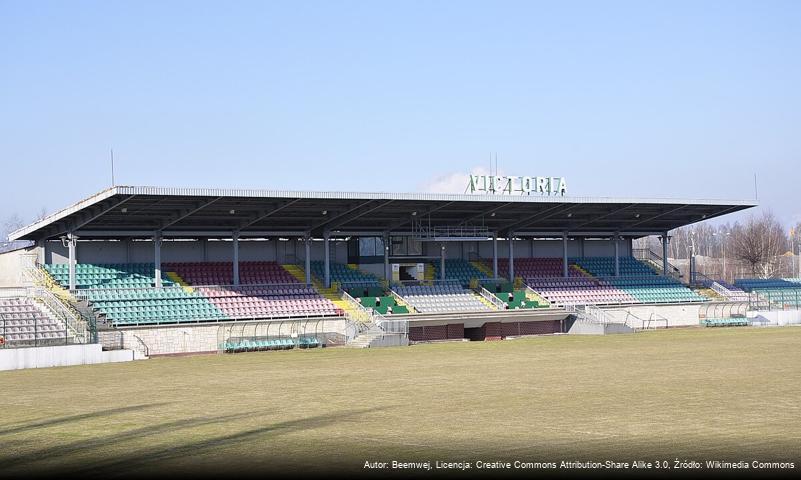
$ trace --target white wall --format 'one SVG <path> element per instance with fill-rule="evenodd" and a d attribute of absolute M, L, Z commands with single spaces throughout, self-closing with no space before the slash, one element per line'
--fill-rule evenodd
<path fill-rule="evenodd" d="M 330 319 L 322 320 L 310 319 L 310 320 L 255 322 L 192 324 L 182 324 L 157 327 L 132 327 L 106 333 L 100 332 L 100 339 L 103 344 L 117 348 L 121 347 L 133 350 L 144 351 L 142 345 L 146 346 L 148 355 L 161 355 L 191 353 L 214 352 L 218 351 L 218 343 L 227 336 L 233 337 L 244 336 L 265 336 L 286 337 L 293 331 L 303 334 L 323 336 L 327 333 L 343 333 L 346 326 L 344 319 Z M 226 333 L 226 329 L 233 329 L 230 333 Z"/>
<path fill-rule="evenodd" d="M 666 318 L 668 327 L 683 326 L 697 326 L 701 322 L 699 317 L 701 306 L 700 304 L 669 304 L 667 305 L 641 305 L 625 307 L 615 307 L 603 308 L 604 312 L 616 320 L 621 323 L 625 322 L 628 326 L 639 329 L 649 327 L 664 327 L 666 322 L 658 319 L 661 317 Z M 630 312 L 633 316 L 626 315 Z"/>
<path fill-rule="evenodd" d="M 0 349 L 0 370 L 13 370 L 29 368 L 42 368 L 60 366 L 67 366 L 130 361 L 134 360 L 134 351 L 128 350 L 102 351 L 101 344 L 91 344 L 87 345 L 76 345 L 41 347 Z"/>
<path fill-rule="evenodd" d="M 22 266 L 23 256 L 34 251 L 32 250 L 21 249 L 0 254 L 0 287 L 17 287 L 25 285 Z"/>

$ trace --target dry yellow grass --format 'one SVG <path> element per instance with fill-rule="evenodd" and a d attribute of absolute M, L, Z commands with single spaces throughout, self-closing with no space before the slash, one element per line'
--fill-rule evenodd
<path fill-rule="evenodd" d="M 162 358 L 140 362 L 1 373 L 0 460 L 3 474 L 59 472 L 87 475 L 194 471 L 235 473 L 282 469 L 325 472 L 335 468 L 360 470 L 365 460 L 468 460 L 505 458 L 538 461 L 561 459 L 752 459 L 801 459 L 801 327 L 767 329 L 735 328 L 674 330 L 605 337 L 551 336 L 500 342 L 444 344 L 367 350 L 336 349 Z"/>

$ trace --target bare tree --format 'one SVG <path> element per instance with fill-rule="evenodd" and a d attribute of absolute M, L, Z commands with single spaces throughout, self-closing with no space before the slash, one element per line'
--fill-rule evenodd
<path fill-rule="evenodd" d="M 6 218 L 2 225 L 2 230 L 0 230 L 0 240 L 4 241 L 8 241 L 8 235 L 12 232 L 18 229 L 23 227 L 25 225 L 23 221 L 19 215 L 15 213 L 10 216 Z"/>
<path fill-rule="evenodd" d="M 48 215 L 46 208 L 43 205 L 34 219 L 34 223 L 45 219 Z"/>
<path fill-rule="evenodd" d="M 735 225 L 731 235 L 731 255 L 749 266 L 752 275 L 762 278 L 769 278 L 776 273 L 780 263 L 780 256 L 787 251 L 787 238 L 783 229 L 772 213 L 766 211 L 759 217 L 751 215 L 743 225 Z"/>

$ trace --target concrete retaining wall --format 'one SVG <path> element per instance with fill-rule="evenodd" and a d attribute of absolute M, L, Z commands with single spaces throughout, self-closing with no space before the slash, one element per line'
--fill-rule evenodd
<path fill-rule="evenodd" d="M 607 307 L 602 309 L 616 322 L 624 323 L 630 327 L 637 329 L 658 327 L 695 326 L 700 324 L 699 316 L 701 305 L 697 304 L 670 304 L 668 305 L 640 305 L 624 307 Z M 666 318 L 666 322 L 660 318 Z"/>
<path fill-rule="evenodd" d="M 609 324 L 605 325 L 601 324 L 587 322 L 575 321 L 571 326 L 568 332 L 569 334 L 588 335 L 598 335 L 615 334 L 632 333 L 633 329 L 622 324 Z"/>
<path fill-rule="evenodd" d="M 782 326 L 786 325 L 801 324 L 801 310 L 787 310 L 783 311 L 756 311 L 748 312 L 747 317 L 751 320 L 754 325 L 761 325 L 765 326 L 772 325 L 778 325 Z"/>
<path fill-rule="evenodd" d="M 0 350 L 0 370 L 13 370 L 31 368 L 39 368 L 93 364 L 131 361 L 135 359 L 135 353 L 131 350 L 102 351 L 101 344 L 89 344 L 87 345 L 78 345 L 56 346 L 24 348 L 9 348 Z"/>
<path fill-rule="evenodd" d="M 100 342 L 108 347 L 132 349 L 145 353 L 149 356 L 211 352 L 218 352 L 218 343 L 227 338 L 264 337 L 286 338 L 293 334 L 317 336 L 321 341 L 329 334 L 345 332 L 346 321 L 342 319 L 306 319 L 298 321 L 246 322 L 230 323 L 184 324 L 154 327 L 150 326 L 134 327 L 111 331 L 99 332 Z"/>

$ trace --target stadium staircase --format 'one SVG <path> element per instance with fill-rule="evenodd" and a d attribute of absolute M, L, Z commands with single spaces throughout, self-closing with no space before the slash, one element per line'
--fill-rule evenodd
<path fill-rule="evenodd" d="M 291 275 L 297 279 L 297 280 L 305 285 L 306 279 L 304 270 L 297 265 L 293 264 L 285 264 L 281 266 Z"/>
<path fill-rule="evenodd" d="M 361 313 L 358 308 L 353 303 L 343 299 L 335 283 L 332 283 L 331 288 L 325 288 L 322 282 L 313 275 L 311 275 L 312 284 L 315 289 L 321 296 L 329 300 L 334 304 L 336 308 L 341 309 L 348 318 L 357 318 L 361 317 Z M 305 284 L 306 280 L 305 270 L 298 265 L 290 264 L 286 264 L 282 267 L 294 277 Z"/>
<path fill-rule="evenodd" d="M 365 330 L 361 331 L 354 339 L 347 343 L 347 346 L 351 348 L 370 348 L 374 342 L 384 336 L 384 331 L 380 329 L 377 325 L 371 324 L 365 324 L 364 326 Z"/>
<path fill-rule="evenodd" d="M 574 269 L 578 271 L 583 275 L 588 278 L 593 279 L 595 279 L 592 274 L 580 266 L 574 263 L 571 263 L 570 266 Z"/>
<path fill-rule="evenodd" d="M 663 257 L 659 254 L 649 249 L 634 249 L 632 253 L 635 258 L 655 271 L 655 273 L 661 275 L 663 272 Z M 668 262 L 668 275 L 681 282 L 681 274 L 679 268 Z"/>
<path fill-rule="evenodd" d="M 477 269 L 483 273 L 489 278 L 493 278 L 494 274 L 491 267 L 490 267 L 483 262 L 479 261 L 471 261 L 470 263 Z"/>
<path fill-rule="evenodd" d="M 408 313 L 412 314 L 416 313 L 416 310 L 399 295 L 392 291 L 388 289 L 389 294 L 394 298 L 397 305 L 400 306 L 405 307 Z"/>
<path fill-rule="evenodd" d="M 526 296 L 525 294 L 527 300 L 537 302 L 539 305 L 550 306 L 550 303 L 544 298 L 538 294 L 534 290 L 527 286 L 525 289 Z"/>
<path fill-rule="evenodd" d="M 434 281 L 436 280 L 436 276 L 435 271 L 433 264 L 426 263 L 424 269 L 424 283 L 429 285 L 433 285 Z"/>
<path fill-rule="evenodd" d="M 40 265 L 35 266 L 26 271 L 27 277 L 32 281 L 34 285 L 41 287 L 51 296 L 53 301 L 58 302 L 58 306 L 50 306 L 51 310 L 61 308 L 66 310 L 65 314 L 72 318 L 76 324 L 87 326 L 93 331 L 99 323 L 104 323 L 104 318 L 98 315 L 89 305 L 87 301 L 78 299 L 74 296 L 65 288 L 44 268 Z M 77 336 L 83 328 L 82 328 L 72 328 Z"/>
<path fill-rule="evenodd" d="M 725 301 L 726 299 L 721 295 L 714 290 L 710 288 L 699 288 L 695 290 L 697 294 L 707 297 L 712 300 L 717 301 Z"/>
<path fill-rule="evenodd" d="M 181 286 L 184 291 L 191 294 L 194 290 L 178 273 L 170 271 L 166 273 L 167 277 L 177 285 Z"/>
<path fill-rule="evenodd" d="M 495 311 L 500 310 L 499 307 L 489 300 L 483 296 L 476 293 L 476 297 L 491 310 Z"/>

